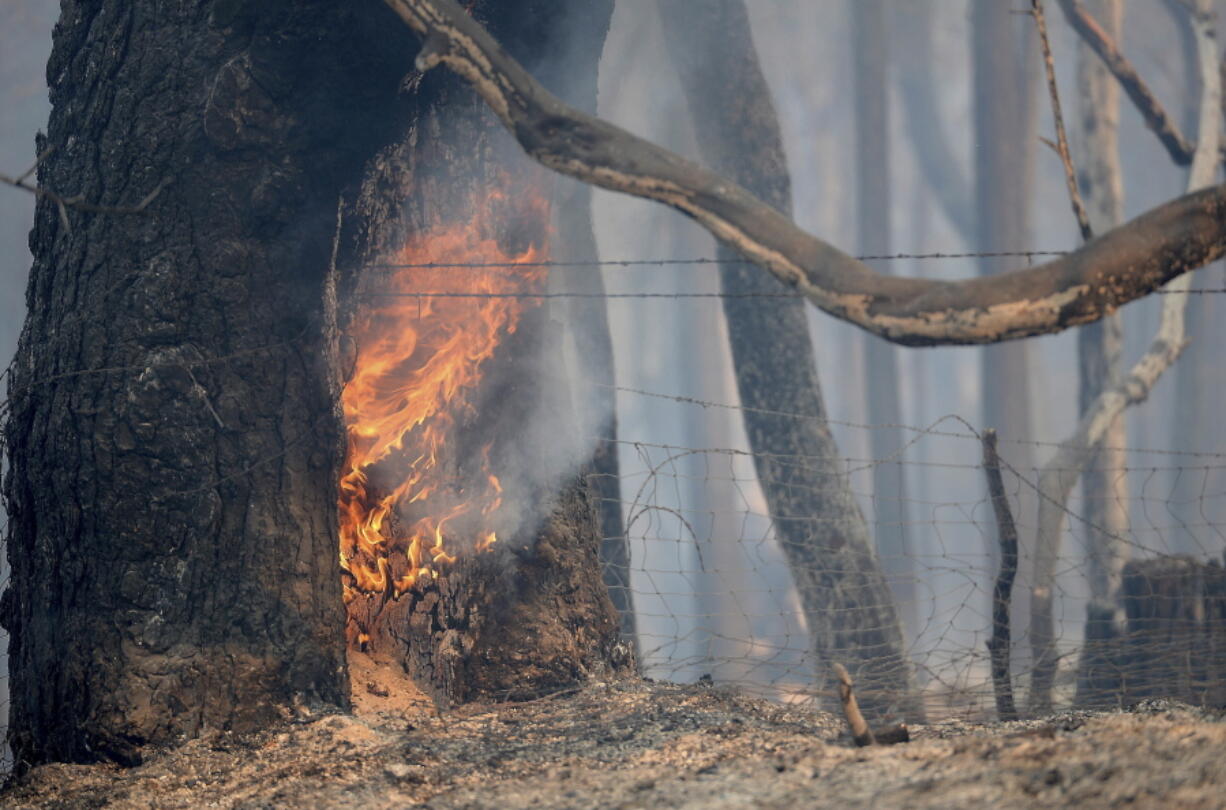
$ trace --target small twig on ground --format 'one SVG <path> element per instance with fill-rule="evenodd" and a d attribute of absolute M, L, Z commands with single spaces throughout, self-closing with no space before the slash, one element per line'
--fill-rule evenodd
<path fill-rule="evenodd" d="M 1094 238 L 1088 215 L 1078 187 L 1077 179 L 1070 152 L 1060 101 L 1053 57 L 1048 34 L 1042 0 L 1032 0 L 1032 13 L 1036 26 L 1042 50 L 1057 139 L 1056 146 L 1064 168 L 1066 182 L 1072 207 L 1083 239 L 1087 243 Z"/>
<path fill-rule="evenodd" d="M 835 662 L 832 667 L 839 681 L 839 693 L 845 716 L 852 733 L 854 742 L 858 746 L 864 746 L 875 745 L 877 741 L 860 710 L 853 689 L 853 682 L 846 668 L 840 663 Z"/>
<path fill-rule="evenodd" d="M 1011 641 L 1010 610 L 1011 596 L 1018 565 L 1018 535 L 1003 484 L 997 447 L 997 435 L 995 429 L 986 429 L 982 435 L 983 465 L 987 479 L 989 492 L 996 519 L 1001 552 L 1000 565 L 993 591 L 993 630 L 991 639 L 987 642 L 998 717 L 1001 721 L 1018 720 L 1010 678 L 1010 651 Z"/>

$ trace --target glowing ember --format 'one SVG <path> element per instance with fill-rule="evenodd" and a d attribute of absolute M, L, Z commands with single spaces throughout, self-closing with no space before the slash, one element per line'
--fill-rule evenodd
<path fill-rule="evenodd" d="M 390 265 L 418 265 L 394 269 L 379 294 L 366 301 L 351 332 L 359 347 L 355 370 L 342 395 L 348 435 L 348 450 L 339 494 L 341 567 L 346 571 L 345 598 L 347 604 L 363 592 L 394 598 L 454 560 L 460 549 L 486 550 L 498 540 L 487 522 L 502 503 L 502 485 L 490 469 L 488 443 L 469 462 L 454 459 L 458 419 L 472 412 L 470 399 L 481 376 L 481 365 L 491 357 L 504 336 L 514 332 L 525 307 L 534 305 L 532 299 L 482 296 L 538 291 L 546 271 L 535 264 L 545 259 L 543 248 L 528 244 L 506 249 L 507 235 L 531 225 L 541 235 L 549 212 L 543 199 L 514 200 L 496 191 L 473 207 L 474 218 L 467 222 L 435 225 L 387 260 Z M 455 267 L 475 263 L 522 264 L 526 267 Z M 417 296 L 442 291 L 473 296 Z M 465 463 L 480 466 L 478 471 L 460 472 Z"/>

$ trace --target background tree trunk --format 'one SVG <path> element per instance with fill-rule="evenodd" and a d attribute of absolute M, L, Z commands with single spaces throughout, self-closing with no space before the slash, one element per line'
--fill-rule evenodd
<path fill-rule="evenodd" d="M 890 104 L 889 82 L 890 48 L 885 16 L 885 5 L 882 0 L 857 0 L 851 4 L 855 61 L 853 70 L 857 148 L 856 156 L 858 247 L 865 255 L 888 255 L 891 249 Z M 908 536 L 904 467 L 893 457 L 903 446 L 897 347 L 872 336 L 864 336 L 866 352 L 867 410 L 868 421 L 875 426 L 871 433 L 872 457 L 878 461 L 873 468 L 873 506 L 877 557 L 898 609 L 904 617 L 916 615 L 915 569 Z M 879 272 L 890 273 L 890 261 L 870 262 Z M 904 638 L 911 638 L 918 628 L 908 628 L 904 619 Z"/>
<path fill-rule="evenodd" d="M 1218 294 L 1190 294 L 1185 315 L 1189 343 L 1173 372 L 1175 379 L 1174 407 L 1167 414 L 1171 450 L 1195 453 L 1209 447 L 1221 447 L 1226 439 L 1217 405 L 1226 397 L 1226 364 L 1222 363 L 1218 349 L 1226 339 L 1226 321 Z M 1175 525 L 1169 532 L 1165 543 L 1167 552 L 1202 558 L 1213 555 L 1222 544 L 1213 526 L 1226 519 L 1226 510 L 1205 494 L 1223 491 L 1222 469 L 1212 467 L 1202 470 L 1177 470 L 1164 491 L 1169 493 L 1165 509 Z M 1201 91 L 1195 36 L 1186 6 L 1176 0 L 1166 0 L 1164 5 L 1177 29 L 1182 60 L 1184 96 L 1180 116 L 1184 133 L 1196 133 Z M 1226 265 L 1219 263 L 1216 267 L 1196 275 L 1192 290 L 1222 288 Z M 1218 2 L 1217 29 L 1220 37 L 1226 16 L 1226 6 Z"/>
<path fill-rule="evenodd" d="M 875 559 L 866 525 L 848 485 L 837 448 L 828 429 L 803 302 L 792 299 L 755 299 L 735 296 L 782 290 L 780 283 L 722 246 L 719 253 L 724 306 L 746 431 L 777 538 L 785 554 L 801 599 L 819 664 L 819 683 L 826 683 L 825 670 L 834 662 L 844 663 L 854 675 L 862 708 L 872 717 L 896 712 L 912 720 L 921 716 L 893 602 Z M 791 190 L 778 122 L 753 44 L 742 0 L 707 0 L 697 12 L 694 4 L 662 2 L 659 6 L 705 162 L 785 214 L 791 210 Z M 719 103 L 711 104 L 712 77 L 720 79 Z"/>
<path fill-rule="evenodd" d="M 1033 90 L 1029 58 L 1022 53 L 1018 26 L 1033 24 L 1027 16 L 1015 14 L 1007 3 L 981 2 L 971 5 L 975 146 L 975 209 L 978 214 L 978 249 L 987 252 L 1023 251 L 1029 248 L 1029 215 L 1034 161 Z M 1000 455 L 1009 465 L 1025 474 L 1036 468 L 1029 445 L 1009 445 L 1008 440 L 1027 440 L 1033 435 L 1031 418 L 1029 348 L 1024 340 L 984 348 L 981 355 L 983 426 L 997 429 L 1003 440 Z M 1012 611 L 1015 637 L 1022 638 L 1027 634 L 1029 612 L 1024 594 L 1029 591 L 1025 564 L 1019 567 L 1019 580 Z M 979 274 L 989 276 L 1019 264 L 1016 258 L 982 258 Z M 1034 515 L 1037 503 L 1027 488 L 1019 489 L 1014 514 Z M 1034 548 L 1034 532 L 1023 524 L 1019 529 L 1019 555 L 1024 564 Z M 992 556 L 1000 543 L 995 537 L 987 545 Z"/>
<path fill-rule="evenodd" d="M 31 239 L 35 259 L 28 290 L 29 312 L 10 388 L 8 507 L 12 585 L 3 602 L 3 623 L 11 634 L 11 739 L 18 768 L 50 759 L 134 758 L 141 743 L 165 743 L 210 728 L 249 730 L 271 721 L 297 700 L 344 706 L 348 699 L 336 539 L 336 485 L 342 442 L 328 271 L 338 194 L 359 179 L 366 158 L 396 134 L 393 98 L 414 38 L 379 4 L 335 4 L 87 3 L 65 1 L 48 70 L 53 108 L 43 147 L 57 148 L 39 169 L 40 184 L 105 205 L 130 205 L 166 181 L 160 196 L 140 215 L 67 214 L 70 229 L 42 199 Z"/>
<path fill-rule="evenodd" d="M 1118 691 L 1118 675 L 1105 656 L 1113 640 L 1122 632 L 1124 615 L 1119 596 L 1123 569 L 1131 550 L 1121 539 L 1129 534 L 1127 454 L 1127 434 L 1122 414 L 1109 427 L 1094 460 L 1082 474 L 1086 522 L 1090 595 L 1080 667 L 1077 701 L 1079 705 L 1103 703 Z M 1103 233 L 1124 220 L 1124 192 L 1118 140 L 1120 93 L 1118 83 L 1087 44 L 1079 41 L 1077 61 L 1083 149 L 1078 164 L 1080 187 L 1095 234 Z M 1123 334 L 1121 315 L 1116 313 L 1079 330 L 1080 408 L 1084 414 L 1103 390 L 1120 383 Z M 1085 5 L 1112 38 L 1119 42 L 1123 25 L 1123 0 L 1092 0 Z"/>

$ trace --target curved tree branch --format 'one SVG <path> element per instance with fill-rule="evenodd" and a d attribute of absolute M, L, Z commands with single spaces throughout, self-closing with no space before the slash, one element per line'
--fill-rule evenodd
<path fill-rule="evenodd" d="M 570 108 L 548 93 L 452 0 L 385 0 L 424 40 L 415 64 L 422 72 L 443 63 L 469 81 L 531 157 L 548 167 L 592 184 L 665 203 L 694 218 L 712 234 L 801 293 L 822 310 L 899 344 L 921 345 L 989 343 L 1053 332 L 1093 321 L 1226 253 L 1226 184 L 1171 201 L 1055 261 L 990 277 L 956 281 L 936 281 L 885 276 L 808 233 L 731 181 L 599 119 Z"/>

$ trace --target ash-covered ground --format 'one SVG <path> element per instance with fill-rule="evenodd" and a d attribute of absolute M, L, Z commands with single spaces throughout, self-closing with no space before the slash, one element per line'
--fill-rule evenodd
<path fill-rule="evenodd" d="M 53 765 L 39 767 L 0 794 L 1 806 L 20 808 L 281 808 L 386 808 L 414 806 L 441 808 L 845 808 L 1226 807 L 1226 722 L 1222 715 L 1160 701 L 1127 712 L 1064 714 L 1038 721 L 983 725 L 948 723 L 912 728 L 912 742 L 892 747 L 854 748 L 840 717 L 780 706 L 717 687 L 668 685 L 634 680 L 603 684 L 527 703 L 467 706 L 441 716 L 420 695 L 407 698 L 384 670 L 355 667 L 355 715 L 302 713 L 281 725 L 247 737 L 216 732 L 170 751 L 148 752 L 145 764 L 125 770 L 111 766 Z"/>

